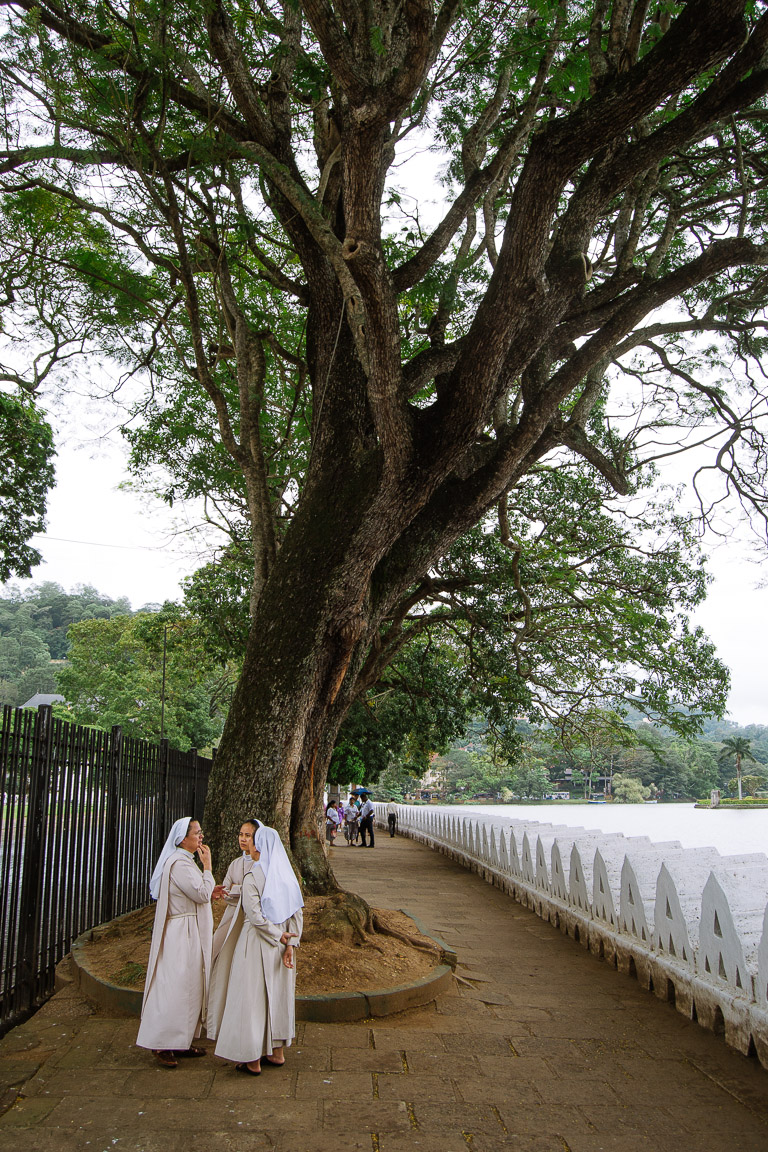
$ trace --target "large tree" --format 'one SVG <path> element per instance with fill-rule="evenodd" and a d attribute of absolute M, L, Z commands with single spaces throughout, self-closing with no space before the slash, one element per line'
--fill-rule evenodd
<path fill-rule="evenodd" d="M 731 758 L 735 758 L 737 776 L 736 777 L 737 783 L 738 799 L 742 801 L 742 760 L 746 759 L 752 762 L 757 762 L 751 750 L 751 740 L 742 736 L 731 736 L 725 738 L 718 759 L 722 763 L 728 763 Z"/>
<path fill-rule="evenodd" d="M 290 0 L 110 3 L 95 0 L 4 0 L 8 15 L 3 70 L 8 142 L 0 160 L 9 205 L 23 214 L 54 203 L 93 223 L 90 241 L 53 254 L 87 336 L 151 385 L 139 407 L 176 447 L 165 455 L 173 478 L 174 455 L 225 453 L 233 484 L 244 492 L 253 557 L 252 620 L 243 668 L 211 780 L 208 829 L 230 840 L 244 812 L 256 808 L 287 835 L 302 873 L 317 890 L 333 886 L 317 828 L 323 783 L 340 723 L 379 665 L 390 632 L 414 603 L 442 592 L 430 573 L 456 540 L 497 507 L 505 537 L 508 499 L 543 458 L 568 453 L 626 497 L 646 459 L 703 444 L 722 489 L 697 476 L 702 512 L 713 516 L 723 492 L 765 513 L 765 408 L 758 362 L 765 345 L 767 15 L 743 0 L 649 6 L 646 0 L 499 4 L 461 0 Z M 443 154 L 443 213 L 428 225 L 418 188 L 397 188 L 398 165 L 410 145 Z M 38 299 L 19 293 L 19 306 L 47 319 Z"/>

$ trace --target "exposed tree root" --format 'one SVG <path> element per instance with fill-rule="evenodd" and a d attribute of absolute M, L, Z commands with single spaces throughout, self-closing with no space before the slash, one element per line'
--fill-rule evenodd
<path fill-rule="evenodd" d="M 322 897 L 311 897 L 313 909 L 313 926 L 307 939 L 317 940 L 328 939 L 353 945 L 365 945 L 381 952 L 375 938 L 377 934 L 393 937 L 409 947 L 440 957 L 442 949 L 436 943 L 404 932 L 389 925 L 357 894 L 341 890 L 333 894 Z"/>
<path fill-rule="evenodd" d="M 375 931 L 396 938 L 412 947 L 434 954 L 434 953 L 441 954 L 442 950 L 435 942 L 413 936 L 393 928 L 384 923 L 374 910 L 372 912 L 372 923 Z"/>
<path fill-rule="evenodd" d="M 331 895 L 308 898 L 312 901 L 315 922 L 312 932 L 312 939 L 326 938 L 350 944 L 364 944 L 369 942 L 368 937 L 374 931 L 372 911 L 367 903 L 357 895 L 340 889 Z"/>

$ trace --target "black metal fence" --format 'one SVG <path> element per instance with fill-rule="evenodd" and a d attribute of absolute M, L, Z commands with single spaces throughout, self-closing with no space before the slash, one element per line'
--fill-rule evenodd
<path fill-rule="evenodd" d="M 3 706 L 0 729 L 0 1035 L 27 1016 L 53 992 L 56 963 L 68 952 L 74 939 L 89 927 L 147 904 L 151 871 L 172 821 L 186 814 L 201 820 L 211 763 L 194 752 L 180 753 L 163 741 L 158 745 L 124 736 L 118 727 L 106 733 L 56 719 L 47 705 L 33 711 Z"/>

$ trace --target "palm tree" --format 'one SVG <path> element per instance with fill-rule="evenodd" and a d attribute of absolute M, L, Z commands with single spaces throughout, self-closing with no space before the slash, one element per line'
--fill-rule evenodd
<path fill-rule="evenodd" d="M 751 739 L 741 736 L 725 737 L 722 742 L 723 746 L 718 757 L 719 762 L 725 763 L 733 756 L 736 761 L 736 772 L 738 787 L 738 799 L 742 800 L 742 774 L 741 770 L 742 758 L 757 763 L 750 749 Z"/>

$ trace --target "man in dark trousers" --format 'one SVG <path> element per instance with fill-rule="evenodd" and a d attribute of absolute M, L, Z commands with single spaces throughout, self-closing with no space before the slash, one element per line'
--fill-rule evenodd
<path fill-rule="evenodd" d="M 366 795 L 360 811 L 360 820 L 359 824 L 361 841 L 360 846 L 363 847 L 369 846 L 374 848 L 374 807 L 368 795 Z M 366 844 L 366 835 L 370 833 L 370 845 Z"/>
<path fill-rule="evenodd" d="M 396 831 L 398 811 L 397 806 L 393 800 L 389 800 L 387 807 L 387 818 L 390 836 L 394 838 Z"/>

